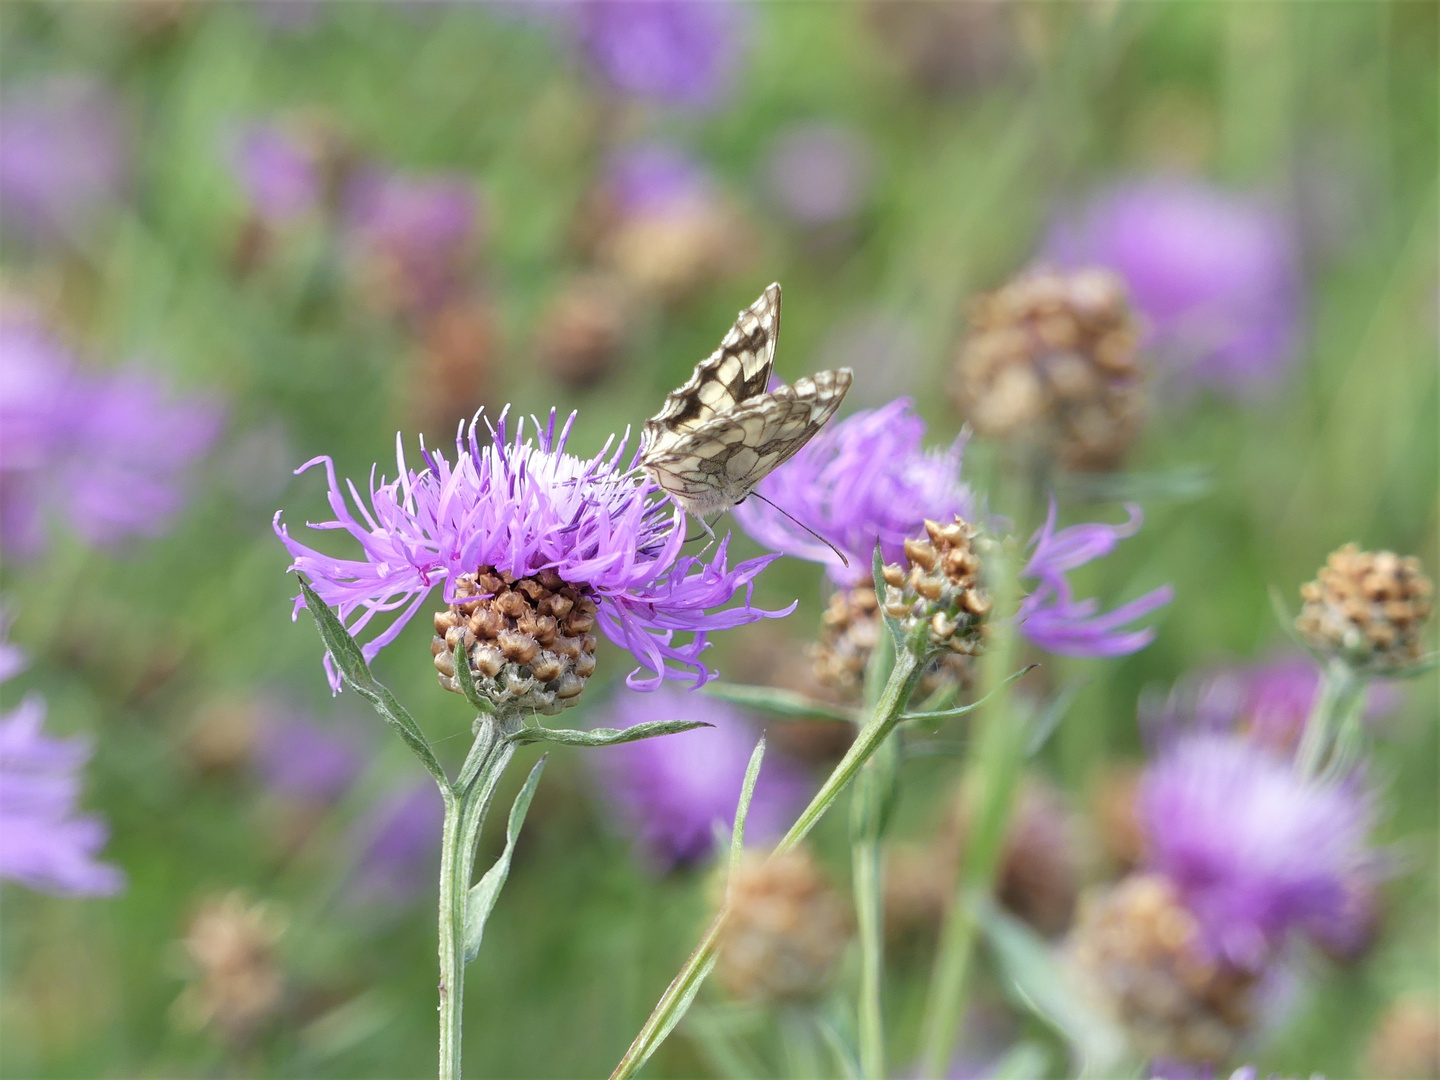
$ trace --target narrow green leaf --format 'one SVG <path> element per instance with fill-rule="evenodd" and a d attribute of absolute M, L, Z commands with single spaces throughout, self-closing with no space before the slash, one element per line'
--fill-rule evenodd
<path fill-rule="evenodd" d="M 528 809 L 546 761 L 546 756 L 542 756 L 531 771 L 515 799 L 508 819 L 504 849 L 493 865 L 468 892 L 464 920 L 465 962 L 469 963 L 477 957 L 481 944 L 485 925 L 508 875 L 512 855 Z"/>
<path fill-rule="evenodd" d="M 360 648 L 332 610 L 301 576 L 297 574 L 301 590 L 325 646 L 346 684 L 371 704 L 386 722 L 390 724 L 441 786 L 448 789 L 451 783 L 419 726 L 388 689 L 373 676 Z"/>
<path fill-rule="evenodd" d="M 664 1042 L 689 1010 L 700 988 L 713 970 L 718 959 L 713 952 L 693 974 L 682 994 L 673 1003 L 661 1026 L 656 1031 L 654 1036 L 637 1056 L 629 1075 L 641 1068 Z"/>
<path fill-rule="evenodd" d="M 823 1016 L 816 1016 L 816 1027 L 824 1043 L 831 1053 L 837 1066 L 841 1080 L 861 1080 L 860 1067 L 856 1052 L 847 1042 L 831 1019 Z"/>
<path fill-rule="evenodd" d="M 979 707 L 1005 687 L 1041 665 L 1037 664 L 1030 664 L 1009 676 L 995 690 L 972 703 L 958 707 L 935 712 L 915 713 L 908 713 L 902 716 L 902 720 L 907 721 L 927 719 L 943 719 L 963 715 Z"/>
<path fill-rule="evenodd" d="M 765 737 L 762 735 L 753 752 L 747 766 L 735 815 L 730 850 L 729 870 L 732 874 L 743 852 L 745 823 L 765 750 Z"/>
<path fill-rule="evenodd" d="M 1025 752 L 1027 757 L 1032 757 L 1040 751 L 1056 729 L 1074 702 L 1085 683 L 1079 679 L 1068 683 L 1055 695 L 1038 717 L 1034 720 Z"/>
<path fill-rule="evenodd" d="M 539 742 L 550 742 L 562 745 L 595 747 L 615 745 L 647 738 L 677 733 L 713 725 L 702 722 L 677 720 L 644 722 L 624 729 L 598 728 L 589 730 L 553 729 L 542 726 L 526 726 L 507 736 L 510 741 L 520 744 Z"/>
<path fill-rule="evenodd" d="M 881 604 L 879 611 L 881 618 L 890 633 L 893 644 L 898 649 L 902 644 L 902 635 L 899 623 L 888 615 L 883 606 L 886 593 L 883 575 L 884 562 L 880 544 L 878 540 L 872 556 L 872 578 L 877 598 Z"/>
<path fill-rule="evenodd" d="M 855 722 L 855 718 L 851 712 L 841 707 L 816 701 L 800 693 L 777 688 L 718 682 L 712 682 L 705 687 L 706 692 L 732 703 L 787 719 Z"/>
<path fill-rule="evenodd" d="M 1124 1037 L 1110 1021 L 1094 1011 L 1070 986 L 1055 961 L 1049 946 L 1027 925 L 1002 911 L 989 899 L 977 899 L 977 917 L 996 960 L 1007 991 L 1011 998 L 1055 1029 L 1068 1042 L 1080 1061 L 1082 1072 L 1097 1076 L 1121 1075 L 1126 1054 Z"/>
<path fill-rule="evenodd" d="M 457 641 L 452 654 L 456 679 L 466 699 L 478 712 L 493 715 L 495 711 L 494 704 L 480 695 L 475 685 L 469 662 L 469 658 L 465 650 L 463 641 Z"/>

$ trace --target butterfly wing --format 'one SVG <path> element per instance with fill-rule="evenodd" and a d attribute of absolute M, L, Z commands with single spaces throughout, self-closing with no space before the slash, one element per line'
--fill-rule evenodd
<path fill-rule="evenodd" d="M 658 484 L 692 515 L 702 518 L 741 502 L 767 474 L 797 453 L 836 412 L 852 381 L 851 369 L 844 368 L 798 379 L 793 385 L 755 396 L 675 436 L 643 463 Z"/>
<path fill-rule="evenodd" d="M 771 376 L 780 320 L 781 290 L 778 283 L 769 286 L 755 303 L 741 313 L 716 350 L 696 366 L 689 380 L 667 396 L 661 409 L 644 427 L 646 450 L 641 463 L 647 462 L 652 455 L 664 452 L 673 441 L 688 433 L 701 429 L 719 414 L 724 413 L 766 391 Z"/>

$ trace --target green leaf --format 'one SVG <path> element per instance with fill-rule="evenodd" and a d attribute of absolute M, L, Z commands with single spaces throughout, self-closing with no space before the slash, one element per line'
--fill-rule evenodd
<path fill-rule="evenodd" d="M 508 819 L 504 849 L 493 865 L 468 892 L 464 920 L 465 962 L 469 963 L 477 957 L 481 944 L 485 925 L 508 875 L 512 855 L 529 806 L 546 762 L 546 756 L 542 756 L 531 771 L 515 799 Z"/>
<path fill-rule="evenodd" d="M 467 654 L 462 641 L 457 641 L 452 654 L 456 678 L 466 699 L 478 712 L 491 715 L 495 713 L 494 704 L 479 694 L 475 685 Z"/>
<path fill-rule="evenodd" d="M 318 595 L 304 578 L 297 575 L 306 606 L 312 615 L 327 650 L 346 684 L 372 705 L 385 721 L 391 725 L 444 789 L 449 790 L 451 785 L 448 777 L 436 758 L 428 741 L 418 725 L 387 688 L 374 678 L 360 648 L 332 610 Z"/>
<path fill-rule="evenodd" d="M 1049 1056 L 1043 1048 L 1031 1042 L 1021 1042 L 1010 1049 L 1001 1059 L 990 1073 L 990 1080 L 1045 1080 L 1048 1074 L 1049 1064 Z"/>
<path fill-rule="evenodd" d="M 664 1042 L 689 1010 L 699 990 L 716 965 L 717 957 L 713 952 L 693 974 L 683 993 L 672 1005 L 662 1024 L 656 1031 L 654 1036 L 637 1056 L 631 1069 L 624 1075 L 631 1075 L 645 1064 L 653 1054 Z"/>
<path fill-rule="evenodd" d="M 890 617 L 883 606 L 886 593 L 886 587 L 883 576 L 884 563 L 880 544 L 878 540 L 872 556 L 872 579 L 877 598 L 880 602 L 879 614 L 890 633 L 894 645 L 898 650 L 902 645 L 903 637 L 898 621 Z"/>
<path fill-rule="evenodd" d="M 1109 1020 L 1099 1014 L 1068 984 L 1047 944 L 1024 923 L 1003 912 L 992 901 L 984 898 L 976 899 L 978 921 L 993 952 L 1008 996 L 1052 1027 L 1067 1040 L 1080 1061 L 1082 1075 L 1121 1076 L 1126 1057 L 1124 1036 Z"/>
<path fill-rule="evenodd" d="M 765 737 L 762 735 L 753 752 L 747 766 L 735 815 L 730 850 L 729 871 L 733 872 L 742 854 L 744 843 L 744 830 L 749 808 L 765 751 Z"/>
<path fill-rule="evenodd" d="M 1041 665 L 1037 664 L 1031 664 L 1007 677 L 996 690 L 972 703 L 966 705 L 934 712 L 908 713 L 900 718 L 905 721 L 928 719 L 943 719 L 962 715 L 974 710 L 991 698 L 1002 688 L 1017 680 Z"/>
<path fill-rule="evenodd" d="M 1074 702 L 1085 682 L 1077 680 L 1068 683 L 1053 697 L 1044 710 L 1033 722 L 1026 748 L 1026 757 L 1032 757 L 1042 749 Z"/>
<path fill-rule="evenodd" d="M 553 729 L 542 726 L 524 727 L 506 737 L 511 741 L 518 744 L 550 742 L 562 745 L 594 747 L 615 745 L 647 738 L 677 733 L 713 725 L 703 722 L 674 720 L 644 722 L 624 729 L 598 728 L 589 730 Z"/>
<path fill-rule="evenodd" d="M 706 692 L 732 703 L 787 719 L 855 722 L 855 718 L 851 712 L 841 707 L 816 701 L 800 693 L 776 688 L 719 682 L 706 684 Z"/>

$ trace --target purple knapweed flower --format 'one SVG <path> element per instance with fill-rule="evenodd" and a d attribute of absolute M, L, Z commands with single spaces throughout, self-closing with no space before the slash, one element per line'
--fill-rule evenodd
<path fill-rule="evenodd" d="M 249 208 L 263 220 L 274 223 L 293 221 L 317 210 L 324 196 L 324 181 L 315 148 L 282 127 L 271 124 L 253 124 L 243 131 L 235 141 L 232 158 L 237 177 L 244 190 Z"/>
<path fill-rule="evenodd" d="M 276 715 L 267 718 L 262 724 L 255 752 L 255 765 L 260 778 L 270 790 L 286 798 L 319 804 L 331 804 L 345 794 L 367 763 L 361 739 L 347 728 L 322 726 L 307 717 L 296 715 Z"/>
<path fill-rule="evenodd" d="M 761 733 L 741 712 L 712 697 L 666 689 L 649 695 L 621 689 L 610 705 L 602 725 L 624 728 L 649 720 L 690 720 L 710 723 L 713 727 L 631 742 L 598 751 L 591 757 L 604 797 L 649 862 L 661 871 L 705 858 L 714 849 L 716 822 L 730 830 L 748 762 Z M 801 769 L 772 746 L 766 754 L 746 819 L 746 841 L 761 844 L 779 837 L 803 806 L 813 787 Z"/>
<path fill-rule="evenodd" d="M 1080 657 L 1110 657 L 1127 655 L 1145 647 L 1154 639 L 1155 629 L 1126 629 L 1137 620 L 1170 602 L 1174 595 L 1173 587 L 1167 584 L 1107 612 L 1101 612 L 1097 599 L 1076 600 L 1066 576 L 1071 570 L 1110 554 L 1121 540 L 1137 532 L 1143 519 L 1139 507 L 1128 506 L 1129 521 L 1123 525 L 1088 523 L 1055 530 L 1056 508 L 1052 499 L 1046 522 L 1031 540 L 1030 557 L 1022 571 L 1022 578 L 1031 580 L 1030 593 L 1022 600 L 1018 616 L 1023 634 L 1038 647 L 1057 654 Z"/>
<path fill-rule="evenodd" d="M 1247 969 L 1259 969 L 1289 932 L 1345 919 L 1356 877 L 1364 877 L 1374 860 L 1365 847 L 1372 815 L 1368 801 L 1352 782 L 1334 783 L 1302 778 L 1289 760 L 1238 735 L 1197 732 L 1175 740 L 1144 772 L 1137 807 L 1146 841 L 1147 863 L 1175 883 L 1187 907 L 1199 919 L 1211 948 L 1228 962 Z"/>
<path fill-rule="evenodd" d="M 858 132 L 837 124 L 809 123 L 797 125 L 781 133 L 771 143 L 762 165 L 764 182 L 771 199 L 781 212 L 799 225 L 818 226 L 850 218 L 860 210 L 868 194 L 874 171 L 874 161 L 870 146 Z"/>
<path fill-rule="evenodd" d="M 1301 654 L 1290 654 L 1251 664 L 1220 667 L 1201 673 L 1198 678 L 1181 684 L 1170 696 L 1159 716 L 1148 720 L 1163 733 L 1186 727 L 1217 732 L 1240 731 L 1254 740 L 1279 751 L 1294 751 L 1321 688 L 1321 672 L 1312 659 Z M 1391 686 L 1373 683 L 1367 687 L 1365 716 L 1373 721 L 1399 705 L 1399 693 Z"/>
<path fill-rule="evenodd" d="M 691 0 L 651 0 L 642 4 L 621 0 L 586 0 L 573 7 L 579 39 L 589 61 L 619 91 L 669 105 L 702 109 L 718 105 L 734 86 L 745 48 L 746 17 L 740 5 L 723 0 L 696 3 Z"/>
<path fill-rule="evenodd" d="M 597 602 L 599 626 L 612 642 L 630 651 L 641 664 L 626 680 L 635 689 L 656 689 L 665 677 L 681 677 L 676 667 L 693 669 L 697 685 L 715 676 L 701 660 L 709 632 L 786 614 L 753 608 L 750 597 L 754 579 L 776 556 L 764 556 L 727 566 L 728 537 L 707 561 L 680 555 L 685 523 L 683 512 L 667 501 L 653 500 L 658 488 L 621 464 L 625 444 L 586 460 L 564 452 L 575 414 L 556 435 L 554 411 L 534 441 L 525 438 L 523 418 L 509 443 L 503 412 L 488 444 L 481 446 L 479 418 L 457 442 L 455 463 L 421 445 L 426 468 L 418 472 L 408 469 L 397 434 L 397 480 L 372 479 L 368 506 L 352 482 L 341 488 L 330 457 L 318 457 L 300 468 L 324 465 L 334 519 L 310 527 L 348 532 L 363 547 L 363 559 L 336 559 L 292 540 L 276 514 L 275 530 L 295 560 L 290 568 L 305 575 L 325 602 L 334 606 L 353 634 L 363 634 L 377 614 L 400 611 L 388 625 L 361 646 L 367 661 L 394 639 L 440 584 L 445 603 L 456 603 L 456 580 L 486 567 L 521 578 L 547 569 Z M 715 611 L 743 593 L 741 606 Z M 341 682 L 326 658 L 333 688 Z M 675 641 L 676 632 L 691 632 L 689 642 Z M 348 506 L 347 489 L 360 517 Z"/>
<path fill-rule="evenodd" d="M 185 480 L 191 464 L 208 450 L 221 429 L 223 413 L 215 404 L 194 399 L 177 400 L 156 377 L 137 371 L 89 372 L 77 368 L 69 351 L 37 323 L 20 318 L 0 319 L 0 544 L 11 557 L 36 553 L 45 543 L 47 513 L 64 519 L 88 544 L 113 548 L 133 536 L 160 536 L 186 500 Z"/>
<path fill-rule="evenodd" d="M 924 536 L 924 522 L 960 516 L 982 528 L 990 524 L 984 507 L 960 477 L 965 434 L 941 452 L 921 450 L 925 427 L 909 399 L 902 398 L 878 409 L 860 412 L 826 429 L 757 486 L 757 491 L 776 506 L 749 500 L 731 511 L 755 541 L 791 556 L 823 564 L 837 585 L 850 586 L 869 580 L 872 553 L 878 540 L 886 561 L 902 559 L 904 539 Z M 1054 505 L 1046 522 L 1032 539 L 1031 555 L 1022 572 L 1032 588 L 1021 604 L 1017 618 L 1022 633 L 1037 646 L 1057 654 L 1087 657 L 1119 656 L 1139 650 L 1153 640 L 1154 629 L 1126 629 L 1136 620 L 1169 602 L 1174 591 L 1166 585 L 1111 611 L 1102 613 L 1096 599 L 1076 600 L 1066 576 L 1073 569 L 1109 554 L 1120 540 L 1138 530 L 1140 514 L 1134 507 L 1127 525 L 1083 524 L 1056 531 Z M 848 567 L 806 528 L 832 542 L 850 562 Z"/>
<path fill-rule="evenodd" d="M 394 792 L 379 802 L 357 826 L 355 837 L 359 860 L 352 878 L 350 895 L 364 899 L 399 903 L 414 899 L 425 887 L 433 887 L 435 879 L 433 871 L 438 859 L 445 806 L 434 782 L 427 777 Z"/>
<path fill-rule="evenodd" d="M 756 542 L 790 556 L 822 564 L 836 584 L 849 587 L 870 580 L 872 554 L 878 541 L 886 562 L 904 559 L 904 539 L 921 536 L 925 519 L 948 520 L 957 514 L 973 522 L 981 512 L 973 491 L 959 479 L 967 435 L 962 433 L 946 450 L 922 450 L 926 425 L 909 398 L 899 398 L 880 408 L 858 412 L 825 428 L 785 464 L 773 471 L 755 489 L 774 506 L 756 499 L 746 501 L 731 511 L 738 522 Z M 849 567 L 825 544 L 803 529 L 812 529 L 845 554 Z"/>
<path fill-rule="evenodd" d="M 1262 394 L 1280 383 L 1298 353 L 1303 333 L 1303 291 L 1296 238 L 1288 221 L 1262 201 L 1198 182 L 1158 179 L 1119 185 L 1055 225 L 1045 246 L 1046 257 L 1067 266 L 1101 265 L 1120 273 L 1127 282 L 1132 302 L 1150 325 L 1153 345 L 1177 385 L 1206 385 L 1239 397 Z"/>
<path fill-rule="evenodd" d="M 0 878 L 16 881 L 38 891 L 69 895 L 106 895 L 122 889 L 125 877 L 119 869 L 96 859 L 108 836 L 108 828 L 98 817 L 76 813 L 83 780 L 82 770 L 92 751 L 84 738 L 58 739 L 44 734 L 45 701 L 32 693 L 14 709 L 0 715 Z M 9 678 L 25 666 L 24 654 L 5 639 L 4 617 L 0 614 L 0 682 Z"/>
<path fill-rule="evenodd" d="M 718 193 L 714 181 L 704 164 L 678 147 L 663 142 L 648 141 L 627 145 L 613 152 L 606 162 L 602 181 L 604 194 L 616 211 L 627 217 L 666 212 L 678 207 L 713 202 Z"/>
<path fill-rule="evenodd" d="M 0 96 L 0 214 L 7 232 L 13 229 L 33 240 L 76 239 L 122 198 L 130 170 L 130 148 L 123 112 L 114 91 L 80 78 L 58 77 L 36 83 L 6 86 Z"/>

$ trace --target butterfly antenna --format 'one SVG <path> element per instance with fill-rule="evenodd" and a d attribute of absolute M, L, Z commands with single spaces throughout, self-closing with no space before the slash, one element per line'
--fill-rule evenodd
<path fill-rule="evenodd" d="M 797 519 L 782 508 L 755 490 L 749 493 L 778 512 L 831 549 L 840 559 L 843 565 L 848 568 L 849 564 L 848 559 L 834 544 Z"/>

